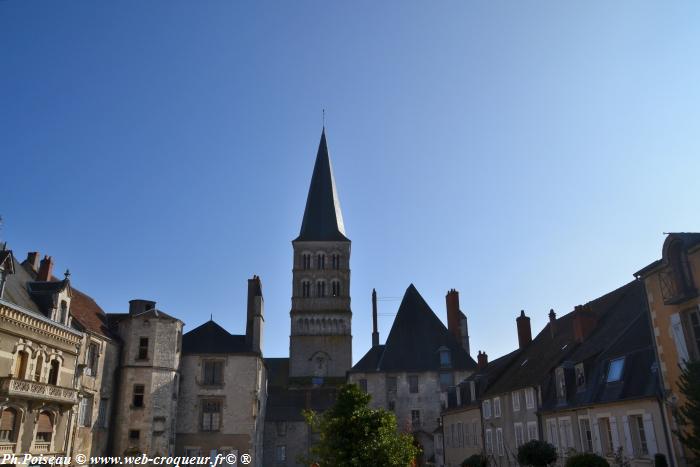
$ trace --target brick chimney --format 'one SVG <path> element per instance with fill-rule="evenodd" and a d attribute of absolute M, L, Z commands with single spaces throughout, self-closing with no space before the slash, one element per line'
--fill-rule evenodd
<path fill-rule="evenodd" d="M 597 325 L 597 317 L 591 309 L 589 305 L 579 305 L 575 307 L 573 319 L 574 337 L 577 343 L 583 343 L 587 338 L 595 329 Z"/>
<path fill-rule="evenodd" d="M 39 267 L 39 262 L 40 256 L 39 252 L 33 251 L 35 252 L 28 252 L 25 262 L 35 273 L 38 271 Z"/>
<path fill-rule="evenodd" d="M 531 329 L 530 318 L 525 315 L 524 310 L 521 310 L 520 316 L 516 318 L 517 332 L 518 334 L 519 348 L 522 349 L 532 341 Z"/>
<path fill-rule="evenodd" d="M 459 291 L 452 289 L 448 291 L 446 298 L 446 303 L 448 330 L 457 340 L 467 353 L 470 353 L 470 349 L 467 320 L 464 314 L 461 312 L 459 302 Z"/>
<path fill-rule="evenodd" d="M 485 369 L 488 364 L 488 357 L 486 353 L 481 351 L 479 351 L 477 357 L 477 368 L 480 370 Z"/>
<path fill-rule="evenodd" d="M 550 309 L 549 315 L 549 324 L 551 336 L 553 338 L 555 337 L 557 330 L 556 314 L 553 309 Z"/>
<path fill-rule="evenodd" d="M 264 301 L 262 291 L 262 285 L 259 276 L 255 275 L 248 280 L 247 313 L 246 332 L 246 343 L 250 350 L 254 352 L 262 352 L 262 346 L 264 319 L 263 315 L 264 311 Z"/>
<path fill-rule="evenodd" d="M 36 279 L 38 281 L 50 281 L 52 276 L 53 267 L 54 265 L 52 257 L 46 256 L 41 260 L 40 264 Z"/>

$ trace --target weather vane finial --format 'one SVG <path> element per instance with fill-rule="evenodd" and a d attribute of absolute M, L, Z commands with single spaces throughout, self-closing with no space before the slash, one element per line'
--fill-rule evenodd
<path fill-rule="evenodd" d="M 322 111 L 322 125 L 325 130 L 325 108 L 323 108 Z"/>

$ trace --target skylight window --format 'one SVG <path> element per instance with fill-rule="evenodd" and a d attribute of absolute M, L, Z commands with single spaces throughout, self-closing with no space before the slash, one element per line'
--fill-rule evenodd
<path fill-rule="evenodd" d="M 621 380 L 624 366 L 624 357 L 616 359 L 611 361 L 609 366 L 607 378 L 608 383 L 612 382 L 616 382 Z"/>
<path fill-rule="evenodd" d="M 565 350 L 568 346 L 568 344 L 564 344 L 566 345 L 562 346 L 561 350 Z"/>

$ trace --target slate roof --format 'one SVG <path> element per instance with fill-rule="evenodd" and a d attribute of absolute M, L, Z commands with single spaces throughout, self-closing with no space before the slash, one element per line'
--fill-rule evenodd
<path fill-rule="evenodd" d="M 235 335 L 231 334 L 222 327 L 212 320 L 211 320 L 184 334 L 182 340 L 182 344 L 183 354 L 215 354 L 244 353 L 253 351 L 246 344 L 244 335 Z"/>
<path fill-rule="evenodd" d="M 486 391 L 486 396 L 495 395 L 526 387 L 535 387 L 540 385 L 549 377 L 551 372 L 564 360 L 570 360 L 578 345 L 575 340 L 573 325 L 574 311 L 556 319 L 556 332 L 552 335 L 550 323 L 525 347 L 496 382 Z M 625 295 L 634 283 L 634 281 L 587 304 L 599 319 Z M 600 320 L 597 329 L 602 327 Z M 589 338 L 595 338 L 592 334 Z"/>
<path fill-rule="evenodd" d="M 265 358 L 264 361 L 267 367 L 267 371 L 268 387 L 287 387 L 289 383 L 289 358 Z"/>
<path fill-rule="evenodd" d="M 301 228 L 299 236 L 293 241 L 350 241 L 345 235 L 344 225 L 331 163 L 328 151 L 324 129 L 322 133 L 309 190 Z"/>
<path fill-rule="evenodd" d="M 7 276 L 3 298 L 9 302 L 13 303 L 27 310 L 44 315 L 37 304 L 31 297 L 27 289 L 26 284 L 34 280 L 34 278 L 26 268 L 13 258 L 14 264 L 14 273 Z"/>
<path fill-rule="evenodd" d="M 293 389 L 278 387 L 269 387 L 266 409 L 266 415 L 265 420 L 269 422 L 272 421 L 303 422 L 304 418 L 302 414 L 302 410 L 313 410 L 319 412 L 325 411 L 333 406 L 335 402 L 337 393 L 336 388 L 328 387 Z"/>
<path fill-rule="evenodd" d="M 446 346 L 451 352 L 451 370 L 472 370 L 476 368 L 476 363 L 462 347 L 428 305 L 412 283 L 406 290 L 385 345 L 371 348 L 365 356 L 352 368 L 350 372 L 399 371 L 403 372 L 438 371 L 442 369 L 439 359 L 439 349 Z"/>

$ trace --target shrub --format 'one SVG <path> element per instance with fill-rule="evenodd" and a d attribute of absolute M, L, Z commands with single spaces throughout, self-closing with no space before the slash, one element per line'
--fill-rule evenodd
<path fill-rule="evenodd" d="M 480 454 L 474 454 L 462 462 L 461 467 L 488 467 L 488 457 Z"/>
<path fill-rule="evenodd" d="M 602 457 L 596 454 L 588 453 L 580 453 L 572 456 L 568 459 L 566 463 L 566 467 L 610 467 L 610 464 Z"/>
<path fill-rule="evenodd" d="M 536 440 L 532 440 L 520 446 L 518 450 L 518 462 L 523 465 L 527 465 L 535 467 L 545 467 L 553 463 L 557 460 L 557 452 L 555 447 L 547 442 Z"/>

